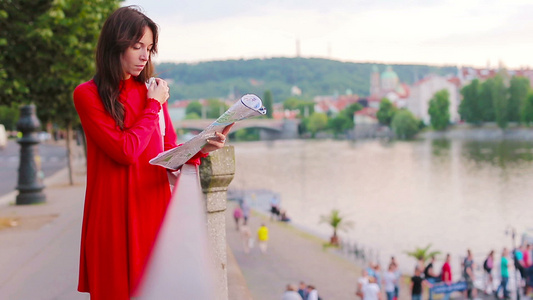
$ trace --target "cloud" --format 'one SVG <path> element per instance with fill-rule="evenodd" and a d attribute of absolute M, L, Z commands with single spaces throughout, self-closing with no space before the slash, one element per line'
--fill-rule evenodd
<path fill-rule="evenodd" d="M 152 1 L 137 1 L 161 27 L 159 61 L 192 62 L 219 59 L 232 59 L 283 56 L 294 56 L 296 52 L 296 40 L 300 41 L 301 54 L 305 56 L 324 57 L 352 61 L 369 61 L 444 64 L 456 64 L 485 65 L 487 60 L 502 60 L 511 66 L 533 65 L 533 60 L 530 56 L 533 40 L 529 34 L 533 28 L 533 22 L 527 14 L 533 10 L 533 3 L 525 0 L 510 0 L 505 2 L 493 0 L 444 0 L 360 1 L 338 0 L 333 1 L 299 0 L 286 1 L 274 0 L 261 2 L 238 0 L 230 0 L 222 2 L 206 1 L 181 1 L 177 4 L 168 0 Z"/>

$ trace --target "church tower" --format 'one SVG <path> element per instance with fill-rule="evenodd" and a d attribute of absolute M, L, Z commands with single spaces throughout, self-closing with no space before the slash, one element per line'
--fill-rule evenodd
<path fill-rule="evenodd" d="M 372 71 L 370 79 L 370 95 L 375 95 L 379 94 L 380 90 L 380 74 L 377 66 L 375 64 L 372 68 Z"/>

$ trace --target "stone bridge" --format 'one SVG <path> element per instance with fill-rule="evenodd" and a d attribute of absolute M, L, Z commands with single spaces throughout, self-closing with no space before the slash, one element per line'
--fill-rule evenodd
<path fill-rule="evenodd" d="M 260 129 L 260 136 L 261 140 L 292 139 L 298 138 L 298 126 L 301 120 L 279 120 L 269 119 L 251 118 L 237 122 L 232 129 L 232 132 L 242 129 L 252 128 L 256 128 Z M 215 121 L 215 119 L 198 119 L 196 120 L 187 120 L 173 121 L 174 127 L 177 129 L 181 129 L 201 131 Z"/>

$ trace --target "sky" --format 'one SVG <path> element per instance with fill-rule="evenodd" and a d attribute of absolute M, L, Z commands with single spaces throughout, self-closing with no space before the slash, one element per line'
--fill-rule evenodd
<path fill-rule="evenodd" d="M 182 62 L 191 63 L 216 60 L 282 57 L 295 57 L 298 53 L 303 57 L 316 57 L 351 62 L 370 62 L 392 64 L 419 64 L 488 67 L 495 68 L 501 63 L 508 68 L 518 68 L 533 67 L 533 0 L 294 0 L 195 0 L 127 0 L 121 5 L 137 5 L 160 26 L 159 52 L 154 61 L 159 62 Z"/>

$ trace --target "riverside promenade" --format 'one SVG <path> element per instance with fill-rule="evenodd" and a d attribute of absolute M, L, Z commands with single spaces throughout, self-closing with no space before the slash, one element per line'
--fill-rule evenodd
<path fill-rule="evenodd" d="M 266 254 L 262 254 L 256 245 L 249 253 L 245 255 L 239 232 L 236 229 L 232 214 L 233 209 L 237 203 L 229 201 L 227 212 L 227 236 L 228 244 L 244 276 L 253 299 L 258 300 L 269 300 L 280 299 L 288 283 L 297 284 L 301 281 L 315 286 L 321 298 L 325 300 L 333 299 L 338 300 L 359 299 L 355 294 L 357 278 L 361 275 L 362 270 L 353 263 L 342 257 L 328 251 L 324 251 L 322 245 L 325 241 L 296 228 L 293 225 L 277 221 L 272 221 L 265 215 L 254 213 L 249 219 L 248 224 L 254 238 L 259 227 L 263 222 L 269 229 L 268 249 Z M 231 277 L 228 282 L 231 286 Z"/>

